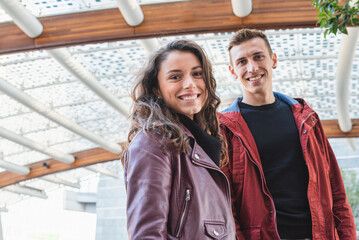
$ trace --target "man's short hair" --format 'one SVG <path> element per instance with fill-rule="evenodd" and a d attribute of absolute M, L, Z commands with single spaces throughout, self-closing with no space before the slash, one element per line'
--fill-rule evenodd
<path fill-rule="evenodd" d="M 233 46 L 239 45 L 244 42 L 254 38 L 261 38 L 264 40 L 270 55 L 271 57 L 273 54 L 273 52 L 271 48 L 270 44 L 266 35 L 262 32 L 258 30 L 254 29 L 239 29 L 231 39 L 228 48 L 229 53 Z"/>

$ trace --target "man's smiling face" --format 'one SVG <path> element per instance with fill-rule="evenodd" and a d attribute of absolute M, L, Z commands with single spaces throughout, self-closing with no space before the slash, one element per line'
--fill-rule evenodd
<path fill-rule="evenodd" d="M 268 95 L 272 94 L 272 69 L 276 67 L 277 58 L 275 54 L 271 55 L 263 39 L 258 37 L 250 39 L 238 45 L 233 46 L 230 51 L 231 63 L 230 69 L 231 73 L 235 75 L 235 77 L 241 81 L 243 88 L 243 93 L 245 99 L 247 96 L 256 98 L 256 96 L 260 96 L 264 97 Z"/>

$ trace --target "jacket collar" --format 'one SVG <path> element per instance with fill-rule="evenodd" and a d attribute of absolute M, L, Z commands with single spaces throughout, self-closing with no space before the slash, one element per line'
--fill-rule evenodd
<path fill-rule="evenodd" d="M 254 159 L 259 159 L 259 154 L 256 147 L 252 147 L 256 145 L 254 139 L 247 125 L 240 112 L 239 102 L 242 101 L 243 97 L 238 97 L 232 104 L 219 115 L 219 119 L 221 124 L 226 126 L 232 133 L 239 137 L 246 148 L 250 153 Z M 299 131 L 303 127 L 303 123 L 314 111 L 308 106 L 304 100 L 299 98 L 295 99 L 285 95 L 277 92 L 273 92 L 275 97 L 281 100 L 286 103 L 292 108 L 293 114 L 298 129 Z"/>
<path fill-rule="evenodd" d="M 191 159 L 191 161 L 199 164 L 203 166 L 208 167 L 214 169 L 219 169 L 219 168 L 207 154 L 196 141 L 196 140 L 191 132 L 181 123 L 181 125 L 183 128 L 188 137 L 189 137 L 194 140 L 193 141 L 194 143 L 193 147 L 194 148 L 190 147 L 188 154 Z"/>
<path fill-rule="evenodd" d="M 297 104 L 301 105 L 304 101 L 303 99 L 294 99 L 281 93 L 275 92 L 273 92 L 274 96 L 279 99 L 286 103 L 292 107 Z M 233 112 L 240 112 L 239 104 L 237 104 L 243 100 L 243 96 L 237 98 L 236 99 L 228 108 L 223 111 L 222 112 L 222 113 Z"/>

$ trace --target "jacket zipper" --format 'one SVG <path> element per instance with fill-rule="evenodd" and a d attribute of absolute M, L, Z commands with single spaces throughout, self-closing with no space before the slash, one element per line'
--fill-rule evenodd
<path fill-rule="evenodd" d="M 231 203 L 231 198 L 230 187 L 229 182 L 226 176 L 222 171 L 212 167 L 211 166 L 199 163 L 193 160 L 192 159 L 192 163 L 199 166 L 207 168 L 214 170 L 218 172 L 223 175 L 226 180 L 227 186 L 227 191 L 226 191 L 228 202 L 230 207 L 232 206 Z"/>
<path fill-rule="evenodd" d="M 275 231 L 277 235 L 278 239 L 280 239 L 279 233 L 278 233 L 276 217 L 276 212 L 274 202 L 272 196 L 265 191 L 263 192 L 270 198 L 272 207 L 274 210 L 273 215 L 275 227 Z M 233 133 L 237 138 L 241 141 L 242 145 L 244 148 L 252 163 L 253 163 L 258 167 L 256 168 L 261 169 L 259 165 L 253 160 L 248 150 L 244 145 L 242 139 L 237 135 Z M 264 182 L 263 181 L 264 176 L 261 175 L 263 175 L 261 171 L 260 171 L 262 183 L 264 183 L 265 186 L 267 184 Z"/>
<path fill-rule="evenodd" d="M 227 184 L 227 191 L 226 189 L 227 198 L 230 209 L 230 210 L 231 215 L 233 211 L 232 211 L 231 194 L 230 189 L 230 185 L 226 175 L 220 170 L 208 165 L 202 164 L 198 162 L 197 162 L 194 160 L 192 160 L 192 163 L 199 166 L 210 169 L 214 170 L 218 172 L 223 176 L 224 176 L 225 179 Z M 237 235 L 236 238 L 237 240 Z"/>
<path fill-rule="evenodd" d="M 309 176 L 309 172 L 308 163 L 306 157 L 304 154 L 304 149 L 305 145 L 302 141 L 302 137 L 304 124 L 311 116 L 315 114 L 315 112 L 310 112 L 307 117 L 301 122 L 299 136 L 302 149 L 303 153 L 303 157 L 305 162 L 308 173 L 308 177 L 311 177 Z M 307 195 L 308 200 L 308 202 L 311 215 L 312 213 L 312 208 L 311 204 L 309 200 L 309 198 Z M 308 194 L 309 187 L 309 183 L 308 182 L 308 187 L 307 194 Z M 335 229 L 334 227 L 334 231 L 335 233 Z M 312 227 L 313 229 L 313 224 Z M 309 179 L 308 180 L 309 182 Z"/>
<path fill-rule="evenodd" d="M 178 238 L 181 232 L 183 225 L 185 215 L 187 211 L 188 205 L 191 198 L 190 193 L 190 189 L 187 189 L 186 192 L 186 196 L 184 206 L 184 208 L 182 212 L 179 225 L 178 230 L 176 234 L 177 239 Z"/>

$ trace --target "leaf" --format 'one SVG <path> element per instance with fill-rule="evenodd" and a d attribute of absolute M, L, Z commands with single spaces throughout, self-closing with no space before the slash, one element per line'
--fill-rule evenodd
<path fill-rule="evenodd" d="M 325 39 L 327 34 L 329 30 L 329 29 L 326 29 L 324 33 L 324 37 Z"/>
<path fill-rule="evenodd" d="M 347 35 L 347 25 L 359 25 L 359 17 L 358 19 L 359 11 L 359 0 L 355 0 L 354 6 L 350 6 L 349 0 L 345 0 L 345 4 L 341 5 L 338 4 L 338 0 L 311 0 L 312 5 L 315 7 L 318 13 L 317 18 L 318 18 L 317 25 L 320 25 L 321 28 L 325 29 L 324 36 L 331 33 L 335 34 L 339 31 Z"/>
<path fill-rule="evenodd" d="M 359 24 L 359 19 L 357 18 L 353 19 L 352 17 L 352 20 L 353 24 L 351 25 L 355 25 Z"/>
<path fill-rule="evenodd" d="M 342 25 L 344 26 L 341 31 L 343 33 L 347 35 L 348 35 L 348 31 L 347 30 L 346 25 Z"/>

